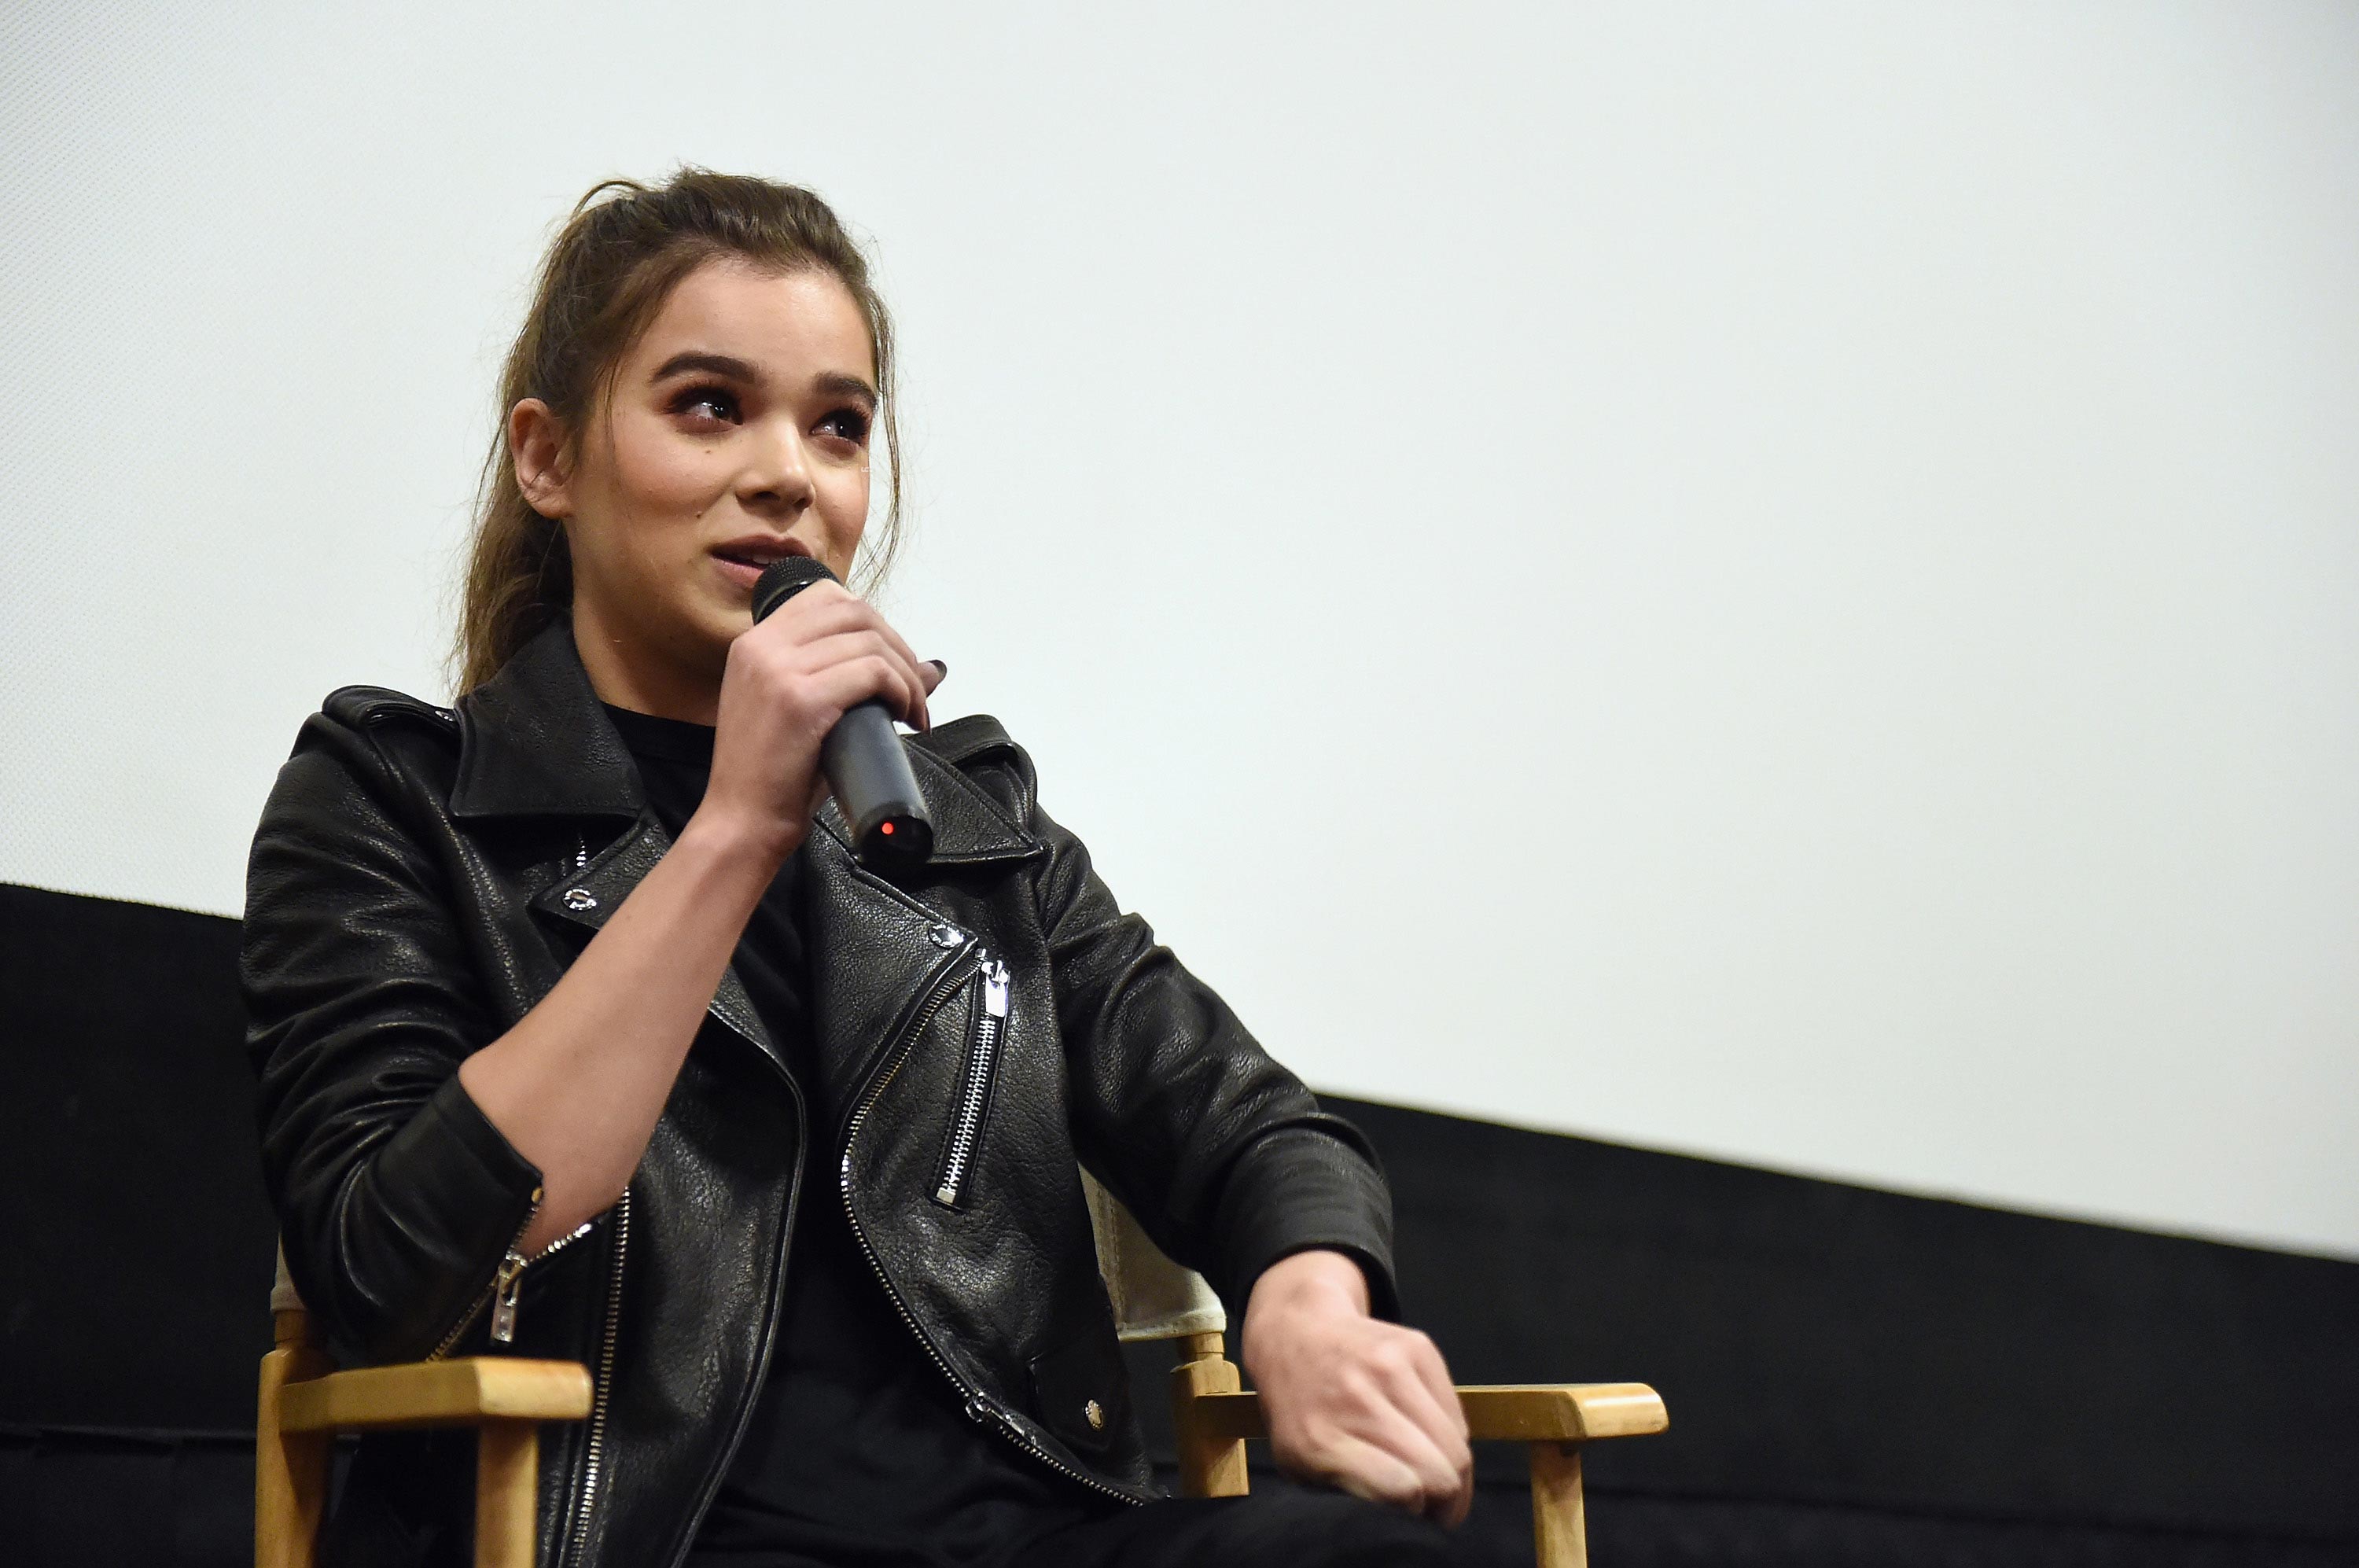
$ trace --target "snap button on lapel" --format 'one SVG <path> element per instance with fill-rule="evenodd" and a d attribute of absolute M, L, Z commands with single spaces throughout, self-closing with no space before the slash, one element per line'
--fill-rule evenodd
<path fill-rule="evenodd" d="M 1083 1414 L 1090 1427 L 1094 1431 L 1102 1431 L 1106 1421 L 1103 1408 L 1097 1400 L 1092 1399 L 1085 1403 Z"/>
<path fill-rule="evenodd" d="M 929 928 L 928 934 L 929 941 L 938 947 L 945 949 L 956 946 L 961 940 L 961 933 L 954 928 L 947 924 L 937 924 Z"/>
<path fill-rule="evenodd" d="M 597 898 L 585 888 L 575 887 L 567 890 L 563 896 L 563 902 L 569 909 L 578 912 L 589 910 L 597 908 Z"/>

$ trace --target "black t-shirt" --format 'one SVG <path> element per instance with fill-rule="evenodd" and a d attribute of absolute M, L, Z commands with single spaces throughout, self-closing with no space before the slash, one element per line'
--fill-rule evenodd
<path fill-rule="evenodd" d="M 968 1568 L 1048 1526 L 1104 1511 L 1099 1503 L 979 1429 L 962 1413 L 958 1396 L 908 1328 L 855 1240 L 843 1208 L 832 1127 L 811 1127 L 770 1368 L 738 1452 L 697 1538 L 690 1568 L 757 1563 L 788 1568 L 800 1561 L 842 1568 Z M 799 1079 L 811 1083 L 803 946 L 793 912 L 800 856 L 790 858 L 752 914 L 733 961 L 753 1006 Z M 608 707 L 607 712 L 637 763 L 653 812 L 675 836 L 701 800 L 712 759 L 712 729 Z"/>

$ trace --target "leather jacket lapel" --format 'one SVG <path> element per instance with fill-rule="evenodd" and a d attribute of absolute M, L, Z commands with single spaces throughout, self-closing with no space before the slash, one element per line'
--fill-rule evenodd
<path fill-rule="evenodd" d="M 910 896 L 859 868 L 848 848 L 832 837 L 815 833 L 806 844 L 801 917 L 808 964 L 812 1029 L 831 1137 L 840 1140 L 853 1098 L 892 1046 L 903 1016 L 937 974 L 974 942 L 974 937 Z"/>
<path fill-rule="evenodd" d="M 631 819 L 627 830 L 593 855 L 583 834 L 582 863 L 532 899 L 533 908 L 557 920 L 596 931 L 670 848 L 670 835 L 647 810 L 638 770 L 583 671 L 568 623 L 559 622 L 536 636 L 489 681 L 460 700 L 461 757 L 450 808 L 456 818 L 520 816 Z M 786 1072 L 786 1062 L 752 1006 L 733 964 L 725 970 L 708 1011 Z"/>
<path fill-rule="evenodd" d="M 599 930 L 673 844 L 667 831 L 652 815 L 642 815 L 629 831 L 567 877 L 562 877 L 531 900 L 532 907 L 545 915 L 593 931 Z M 725 967 L 709 1010 L 712 1017 L 756 1046 L 784 1073 L 788 1064 L 753 1007 L 734 964 Z"/>

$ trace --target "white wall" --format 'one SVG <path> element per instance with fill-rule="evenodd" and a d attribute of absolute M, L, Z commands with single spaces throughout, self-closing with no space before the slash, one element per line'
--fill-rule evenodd
<path fill-rule="evenodd" d="M 907 337 L 917 538 L 888 603 L 919 649 L 954 666 L 938 711 L 994 710 L 1035 750 L 1050 806 L 1089 836 L 1112 880 L 1312 1081 L 1336 1089 L 1919 1190 L 2359 1254 L 2359 11 L 2337 5 L 1494 8 L 1190 6 L 1153 26 L 1127 7 L 176 7 L 130 18 L 20 3 L 1 17 L 0 878 L 234 913 L 250 823 L 298 722 L 332 685 L 367 680 L 438 694 L 450 591 L 498 353 L 549 226 L 592 179 L 695 160 L 812 182 L 875 236 Z"/>

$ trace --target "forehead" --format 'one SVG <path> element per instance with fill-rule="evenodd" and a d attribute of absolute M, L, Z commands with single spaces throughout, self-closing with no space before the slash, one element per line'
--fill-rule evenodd
<path fill-rule="evenodd" d="M 698 349 L 747 360 L 766 374 L 799 380 L 832 371 L 874 381 L 873 354 L 865 320 L 847 287 L 832 272 L 812 268 L 779 275 L 729 258 L 701 264 L 674 288 L 625 358 L 625 366 L 645 373 L 680 350 Z"/>

